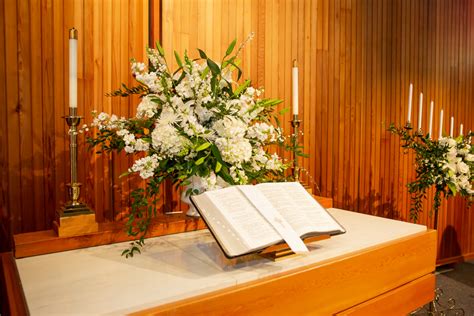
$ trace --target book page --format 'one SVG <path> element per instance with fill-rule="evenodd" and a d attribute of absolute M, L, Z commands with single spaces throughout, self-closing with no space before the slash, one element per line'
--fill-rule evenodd
<path fill-rule="evenodd" d="M 298 253 L 302 253 L 309 252 L 309 250 L 301 239 L 298 234 L 281 214 L 281 213 L 276 210 L 272 204 L 255 186 L 249 185 L 242 185 L 238 187 L 256 208 L 260 213 L 276 230 L 288 245 L 293 252 Z"/>
<path fill-rule="evenodd" d="M 264 183 L 256 186 L 266 197 L 273 205 L 286 219 L 300 236 L 314 232 L 323 232 L 345 231 L 327 212 L 322 206 L 317 203 L 314 199 L 304 188 L 299 182 L 281 182 L 279 183 Z"/>
<path fill-rule="evenodd" d="M 281 241 L 282 237 L 278 233 L 258 211 L 255 207 L 236 186 L 235 186 L 204 193 L 221 212 L 225 218 L 248 247 L 251 251 Z"/>
<path fill-rule="evenodd" d="M 209 229 L 220 245 L 226 254 L 230 257 L 241 255 L 250 251 L 249 245 L 239 237 L 239 233 L 230 225 L 220 211 L 210 200 L 206 195 L 202 194 L 189 197 L 198 210 Z"/>

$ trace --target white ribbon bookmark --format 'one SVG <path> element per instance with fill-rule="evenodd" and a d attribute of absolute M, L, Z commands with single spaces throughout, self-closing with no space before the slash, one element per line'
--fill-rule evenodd
<path fill-rule="evenodd" d="M 253 186 L 242 185 L 238 187 L 242 192 L 256 208 L 261 214 L 275 229 L 281 236 L 293 252 L 300 254 L 310 252 L 300 237 L 282 215 L 278 212 L 264 195 Z"/>

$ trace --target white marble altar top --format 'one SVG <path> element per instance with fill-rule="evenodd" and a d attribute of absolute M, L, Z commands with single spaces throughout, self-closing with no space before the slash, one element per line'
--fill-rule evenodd
<path fill-rule="evenodd" d="M 387 219 L 337 209 L 328 210 L 346 229 L 347 233 L 309 244 L 310 254 L 305 256 L 299 256 L 276 262 L 254 256 L 250 258 L 227 260 L 209 232 L 205 230 L 148 239 L 141 255 L 126 259 L 120 255 L 128 243 L 121 243 L 20 259 L 16 260 L 27 303 L 32 315 L 111 315 L 124 314 L 156 306 L 280 273 L 310 264 L 314 264 L 421 232 L 427 231 L 425 226 Z"/>

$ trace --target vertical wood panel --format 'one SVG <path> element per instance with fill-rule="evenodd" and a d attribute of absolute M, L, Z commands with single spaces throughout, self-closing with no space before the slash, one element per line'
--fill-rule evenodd
<path fill-rule="evenodd" d="M 291 60 L 297 58 L 300 69 L 300 108 L 303 118 L 304 144 L 311 157 L 300 162 L 309 174 L 305 179 L 316 193 L 319 185 L 322 195 L 333 197 L 337 207 L 393 218 L 408 220 L 410 198 L 406 186 L 407 182 L 414 179 L 414 154 L 406 155 L 400 145 L 400 140 L 385 130 L 391 122 L 401 125 L 406 122 L 409 82 L 414 84 L 412 121 L 417 128 L 419 92 L 424 93 L 423 130 L 428 130 L 429 102 L 436 101 L 433 134 L 438 137 L 439 111 L 444 108 L 444 130 L 449 133 L 450 116 L 454 115 L 457 133 L 462 119 L 466 132 L 474 127 L 473 91 L 469 88 L 473 77 L 473 58 L 470 53 L 474 39 L 473 6 L 469 1 L 424 0 L 408 1 L 399 0 L 383 1 L 342 0 L 294 1 L 254 1 L 250 7 L 246 1 L 208 1 L 190 7 L 187 1 L 164 1 L 165 10 L 162 25 L 164 45 L 168 55 L 185 47 L 191 52 L 199 46 L 216 59 L 222 53 L 222 49 L 235 37 L 239 42 L 245 37 L 244 26 L 240 22 L 243 12 L 246 28 L 256 32 L 255 40 L 246 48 L 249 52 L 242 55 L 242 63 L 250 66 L 244 73 L 255 83 L 264 84 L 266 96 L 285 99 L 281 107 L 291 107 Z M 439 243 L 443 245 L 439 258 L 453 257 L 462 254 L 474 255 L 472 215 L 462 200 L 455 199 L 443 203 L 440 220 Z M 420 221 L 432 226 L 434 220 L 428 216 L 432 203 L 428 200 Z M 169 18 L 179 16 L 185 8 L 187 16 L 200 15 L 198 20 Z M 289 134 L 290 113 L 281 120 Z M 187 38 L 198 38 L 190 43 Z"/>
<path fill-rule="evenodd" d="M 406 1 L 310 0 L 229 0 L 223 1 L 151 0 L 152 32 L 148 30 L 148 0 L 114 1 L 73 0 L 67 4 L 59 0 L 26 0 L 21 2 L 3 1 L 0 10 L 0 51 L 0 102 L 4 103 L 0 120 L 0 164 L 2 168 L 0 207 L 3 225 L 8 228 L 10 222 L 15 233 L 49 228 L 55 211 L 67 200 L 66 185 L 69 179 L 67 128 L 61 116 L 68 112 L 68 29 L 74 25 L 79 31 L 79 110 L 89 123 L 91 109 L 132 116 L 138 100 L 112 99 L 104 96 L 122 82 L 132 84 L 128 63 L 130 58 L 144 60 L 144 47 L 150 41 L 160 39 L 174 68 L 173 50 L 182 53 L 187 49 L 191 58 L 197 57 L 196 47 L 203 49 L 213 58 L 219 58 L 234 37 L 240 44 L 252 30 L 256 35 L 241 54 L 244 77 L 250 77 L 256 87 L 264 87 L 266 96 L 284 98 L 282 107 L 291 107 L 291 62 L 297 58 L 300 69 L 300 109 L 303 119 L 303 142 L 310 157 L 299 162 L 305 168 L 303 176 L 316 193 L 333 197 L 336 207 L 404 220 L 408 219 L 409 197 L 405 184 L 414 178 L 413 155 L 404 155 L 398 138 L 384 131 L 390 122 L 405 124 L 409 82 L 414 84 L 413 120 L 416 126 L 419 91 L 424 93 L 423 129 L 428 129 L 429 101 L 435 101 L 434 135 L 438 136 L 439 110 L 445 109 L 444 130 L 448 133 L 450 116 L 454 114 L 457 132 L 462 120 L 465 132 L 474 129 L 473 78 L 474 5 L 470 1 L 426 0 Z M 133 179 L 117 179 L 128 166 L 131 159 L 122 155 L 106 156 L 87 151 L 83 143 L 80 148 L 80 176 L 83 183 L 83 197 L 96 211 L 99 221 L 120 220 L 129 205 L 128 192 L 139 183 Z M 442 205 L 439 240 L 442 247 L 440 259 L 464 254 L 474 255 L 474 231 L 473 216 L 463 201 L 456 199 Z M 428 215 L 432 202 L 427 202 L 421 221 L 432 226 L 433 220 Z M 282 117 L 283 128 L 289 133 L 291 112 Z M 182 207 L 176 192 L 173 198 L 175 207 Z"/>
<path fill-rule="evenodd" d="M 129 63 L 130 58 L 144 59 L 145 46 L 148 42 L 148 0 L 116 1 L 73 0 L 66 3 L 61 0 L 27 0 L 23 1 L 1 1 L 0 44 L 0 68 L 1 84 L 0 89 L 1 115 L 0 140 L 1 144 L 0 161 L 2 172 L 0 205 L 2 230 L 10 230 L 14 233 L 49 229 L 55 213 L 67 200 L 66 185 L 69 181 L 69 157 L 67 129 L 63 116 L 68 112 L 68 29 L 74 26 L 79 30 L 78 55 L 78 113 L 85 116 L 85 123 L 90 123 L 92 109 L 112 111 L 111 99 L 104 94 L 118 87 L 121 82 L 130 84 Z M 96 211 L 99 221 L 113 220 L 110 199 L 108 157 L 96 155 L 85 148 L 84 137 L 79 135 L 79 180 L 83 182 L 82 197 Z M 131 107 L 137 100 L 116 99 L 118 113 L 128 117 Z M 122 208 L 128 206 L 129 183 L 125 181 L 120 184 L 123 196 L 118 197 Z M 117 177 L 129 163 L 128 159 L 117 160 Z"/>

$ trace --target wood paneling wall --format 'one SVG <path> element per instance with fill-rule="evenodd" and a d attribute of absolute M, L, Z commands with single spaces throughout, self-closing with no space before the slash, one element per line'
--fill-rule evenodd
<path fill-rule="evenodd" d="M 137 100 L 107 98 L 105 93 L 119 87 L 120 83 L 132 83 L 129 68 L 129 58 L 143 59 L 145 47 L 148 43 L 148 0 L 116 1 L 71 0 L 31 0 L 13 1 L 0 1 L 0 104 L 0 160 L 1 184 L 0 207 L 3 228 L 7 234 L 50 229 L 55 212 L 67 200 L 66 185 L 69 180 L 69 155 L 66 123 L 62 117 L 68 113 L 68 29 L 74 26 L 79 31 L 78 48 L 78 113 L 85 116 L 85 123 L 91 123 L 91 110 L 114 112 L 125 116 L 130 114 Z M 127 169 L 128 161 L 123 157 L 116 157 L 112 163 L 108 156 L 97 156 L 84 145 L 84 137 L 79 136 L 79 179 L 83 184 L 81 196 L 95 209 L 99 221 L 116 217 L 112 210 L 111 204 L 118 210 L 129 204 L 124 194 L 111 194 L 113 185 L 115 192 L 126 192 L 130 189 L 127 181 L 117 181 L 118 175 Z"/>
<path fill-rule="evenodd" d="M 425 107 L 423 128 L 427 130 L 428 100 L 434 100 L 436 110 L 434 130 L 436 136 L 440 109 L 445 109 L 444 127 L 448 128 L 449 116 L 454 115 L 457 127 L 462 122 L 466 131 L 474 128 L 473 88 L 474 4 L 469 1 L 429 0 L 406 1 L 402 0 L 294 0 L 227 0 L 223 1 L 157 0 L 105 1 L 83 0 L 26 0 L 0 2 L 0 101 L 3 105 L 0 109 L 0 209 L 3 225 L 11 234 L 49 228 L 55 211 L 65 202 L 69 165 L 65 123 L 61 116 L 67 114 L 68 89 L 67 32 L 74 25 L 79 31 L 79 111 L 89 123 L 92 109 L 103 110 L 127 116 L 133 113 L 137 100 L 107 98 L 103 95 L 123 83 L 132 83 L 128 60 L 132 57 L 143 61 L 145 44 L 160 37 L 169 59 L 173 60 L 172 50 L 182 53 L 186 48 L 194 57 L 199 46 L 217 60 L 235 37 L 241 43 L 252 30 L 256 35 L 241 54 L 244 77 L 250 77 L 256 86 L 265 87 L 266 96 L 284 99 L 283 107 L 291 107 L 291 61 L 297 58 L 300 68 L 300 100 L 304 134 L 302 140 L 311 158 L 300 161 L 305 168 L 304 177 L 316 193 L 334 198 L 336 207 L 406 220 L 410 201 L 405 186 L 413 177 L 413 156 L 403 154 L 399 139 L 384 131 L 391 121 L 402 125 L 406 119 L 408 86 L 411 81 L 414 85 L 414 123 L 417 119 L 418 92 L 424 92 Z M 128 206 L 128 192 L 135 184 L 117 177 L 129 166 L 128 158 L 97 156 L 80 145 L 80 179 L 84 184 L 82 195 L 96 211 L 99 221 L 120 219 L 120 212 Z M 464 201 L 455 199 L 443 204 L 440 220 L 440 259 L 474 255 L 474 227 L 472 210 L 468 210 Z M 428 215 L 431 204 L 427 203 L 421 222 L 433 225 Z M 286 131 L 290 131 L 290 114 L 282 119 Z M 149 8 L 153 8 L 151 26 L 149 33 Z"/>
<path fill-rule="evenodd" d="M 201 48 L 218 61 L 228 44 L 236 37 L 241 43 L 251 31 L 255 32 L 255 38 L 245 49 L 241 57 L 245 76 L 250 77 L 256 86 L 264 86 L 266 97 L 277 97 L 285 100 L 281 107 L 291 107 L 291 67 L 293 59 L 297 59 L 299 65 L 300 104 L 304 134 L 302 140 L 310 158 L 301 161 L 305 169 L 306 180 L 314 191 L 333 198 L 336 207 L 392 218 L 408 220 L 409 200 L 406 183 L 414 178 L 414 155 L 405 155 L 400 147 L 400 140 L 385 130 L 391 122 L 401 125 L 406 122 L 409 82 L 414 83 L 414 99 L 413 122 L 417 122 L 419 93 L 424 92 L 423 130 L 428 130 L 429 100 L 435 101 L 434 135 L 438 135 L 440 109 L 444 109 L 444 128 L 449 133 L 449 118 L 454 115 L 457 132 L 462 122 L 465 130 L 474 129 L 474 97 L 473 93 L 474 63 L 472 51 L 474 47 L 474 3 L 469 1 L 429 0 L 406 1 L 402 0 L 338 0 L 252 1 L 241 0 L 217 1 L 162 0 L 162 43 L 169 57 L 174 50 L 182 53 L 186 48 L 193 57 L 197 57 L 196 48 Z M 462 199 L 453 199 L 442 205 L 439 227 L 440 259 L 474 255 L 474 214 Z M 431 203 L 427 202 L 420 222 L 433 226 L 433 219 L 429 217 Z M 283 119 L 285 130 L 290 131 L 290 112 Z"/>

